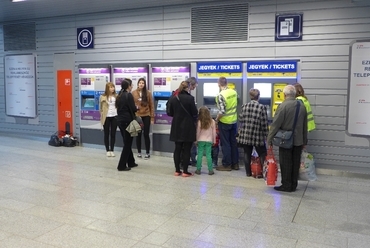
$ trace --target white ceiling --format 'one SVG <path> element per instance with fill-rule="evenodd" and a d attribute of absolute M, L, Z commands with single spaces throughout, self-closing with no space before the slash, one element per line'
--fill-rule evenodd
<path fill-rule="evenodd" d="M 52 17 L 70 15 L 91 13 L 100 12 L 121 10 L 125 9 L 146 8 L 164 6 L 184 4 L 190 4 L 212 2 L 219 2 L 219 0 L 26 0 L 23 2 L 11 2 L 11 0 L 0 0 L 0 23 L 18 21 L 37 18 Z"/>

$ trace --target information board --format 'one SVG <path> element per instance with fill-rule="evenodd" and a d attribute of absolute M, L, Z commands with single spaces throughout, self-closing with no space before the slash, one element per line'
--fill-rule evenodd
<path fill-rule="evenodd" d="M 11 55 L 5 57 L 4 73 L 5 75 L 5 95 L 6 115 L 10 116 L 14 116 L 35 118 L 37 115 L 36 102 L 37 98 L 36 93 L 36 82 L 35 55 Z"/>
<path fill-rule="evenodd" d="M 349 134 L 363 136 L 370 136 L 370 115 L 368 114 L 370 110 L 370 40 L 368 41 L 355 41 L 350 47 L 350 65 L 349 72 L 348 103 L 349 105 L 347 109 L 347 130 Z"/>

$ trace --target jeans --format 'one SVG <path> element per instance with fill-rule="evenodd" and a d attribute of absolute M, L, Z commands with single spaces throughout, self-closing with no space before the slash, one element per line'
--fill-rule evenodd
<path fill-rule="evenodd" d="M 149 116 L 144 116 L 140 118 L 142 118 L 144 126 L 143 128 L 143 132 L 140 132 L 139 131 L 138 135 L 136 139 L 136 142 L 138 153 L 141 153 L 141 147 L 142 133 L 143 133 L 145 143 L 146 153 L 147 154 L 151 153 L 150 152 L 150 139 L 149 134 L 151 121 L 151 117 Z"/>
<path fill-rule="evenodd" d="M 237 129 L 237 125 L 236 123 L 232 124 L 225 124 L 219 121 L 218 125 L 220 137 L 221 147 L 223 156 L 222 161 L 222 165 L 226 167 L 238 164 L 238 157 L 239 159 L 236 137 Z"/>
<path fill-rule="evenodd" d="M 197 147 L 193 142 L 193 144 L 191 148 L 190 156 L 191 160 L 191 165 L 195 165 L 197 162 Z"/>
<path fill-rule="evenodd" d="M 117 121 L 115 117 L 106 117 L 103 127 L 104 131 L 104 142 L 107 153 L 109 151 L 114 151 L 115 140 L 117 127 Z M 109 143 L 109 139 L 110 137 L 110 141 Z"/>

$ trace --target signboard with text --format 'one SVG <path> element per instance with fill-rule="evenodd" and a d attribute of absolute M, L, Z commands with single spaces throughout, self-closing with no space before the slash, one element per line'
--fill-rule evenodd
<path fill-rule="evenodd" d="M 273 77 L 296 78 L 297 76 L 297 61 L 250 61 L 248 62 L 247 63 L 247 74 L 248 78 L 269 78 Z"/>
<path fill-rule="evenodd" d="M 5 73 L 5 99 L 6 115 L 11 116 L 28 117 L 35 118 L 37 115 L 37 111 L 36 82 L 35 55 L 12 55 L 5 57 L 4 71 Z"/>
<path fill-rule="evenodd" d="M 370 41 L 366 41 L 364 42 L 354 42 L 350 49 L 350 59 L 348 97 L 349 106 L 347 109 L 347 130 L 349 134 L 363 136 L 370 136 L 370 115 L 368 114 L 370 110 Z"/>

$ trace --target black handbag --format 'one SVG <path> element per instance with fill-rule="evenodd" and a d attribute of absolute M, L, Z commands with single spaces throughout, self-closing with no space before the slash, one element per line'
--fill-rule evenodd
<path fill-rule="evenodd" d="M 62 140 L 59 138 L 58 133 L 57 131 L 55 134 L 54 132 L 53 136 L 52 134 L 49 141 L 48 142 L 49 145 L 51 146 L 60 147 L 62 144 Z"/>
<path fill-rule="evenodd" d="M 272 140 L 273 145 L 281 147 L 281 148 L 290 149 L 293 147 L 293 140 L 294 132 L 296 125 L 299 112 L 300 105 L 300 101 L 297 101 L 296 111 L 295 114 L 293 126 L 293 129 L 290 131 L 280 129 L 275 135 Z"/>

